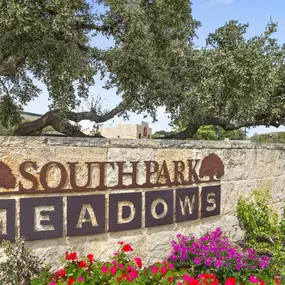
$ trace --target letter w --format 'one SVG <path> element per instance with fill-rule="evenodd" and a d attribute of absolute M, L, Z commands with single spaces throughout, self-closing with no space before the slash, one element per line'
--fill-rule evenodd
<path fill-rule="evenodd" d="M 190 215 L 192 214 L 195 202 L 195 196 L 197 195 L 193 195 L 192 198 L 192 202 L 190 199 L 190 195 L 186 195 L 184 200 L 183 202 L 181 195 L 179 198 L 181 210 L 183 216 L 187 215 L 186 214 L 186 211 L 188 207 L 188 211 Z"/>

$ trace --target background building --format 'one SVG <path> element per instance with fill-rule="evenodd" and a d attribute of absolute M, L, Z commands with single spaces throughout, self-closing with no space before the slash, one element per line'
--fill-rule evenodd
<path fill-rule="evenodd" d="M 103 137 L 110 138 L 134 139 L 151 139 L 152 133 L 152 129 L 150 128 L 148 123 L 142 121 L 140 125 L 136 124 L 119 124 L 115 126 L 117 127 L 108 128 L 104 127 L 100 129 L 100 132 Z"/>
<path fill-rule="evenodd" d="M 41 117 L 42 115 L 34 113 L 26 112 L 22 111 L 21 114 L 21 115 L 25 121 L 33 121 Z"/>

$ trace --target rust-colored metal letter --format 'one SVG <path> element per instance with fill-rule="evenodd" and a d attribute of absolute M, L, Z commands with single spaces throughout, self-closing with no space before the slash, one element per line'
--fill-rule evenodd
<path fill-rule="evenodd" d="M 159 185 L 164 185 L 171 186 L 172 183 L 170 177 L 167 165 L 165 160 L 164 160 L 161 167 L 157 180 L 156 184 Z M 161 176 L 162 177 L 163 177 L 165 181 L 165 183 L 160 183 Z"/>
<path fill-rule="evenodd" d="M 30 188 L 25 188 L 21 182 L 19 182 L 19 191 L 34 191 L 37 189 L 38 183 L 37 178 L 33 175 L 32 174 L 27 172 L 26 169 L 26 165 L 30 165 L 31 166 L 36 170 L 37 170 L 37 166 L 36 162 L 28 161 L 26 161 L 21 164 L 20 164 L 19 168 L 20 174 L 21 172 L 22 177 L 28 180 L 33 183 L 33 186 Z"/>
<path fill-rule="evenodd" d="M 40 172 L 40 181 L 44 189 L 50 191 L 56 190 L 60 190 L 65 186 L 67 179 L 67 172 L 65 168 L 61 163 L 57 162 L 49 162 L 43 166 Z M 47 176 L 49 168 L 53 165 L 56 166 L 60 169 L 61 174 L 61 178 L 58 186 L 56 187 L 49 187 L 47 181 Z"/>
<path fill-rule="evenodd" d="M 68 166 L 69 164 L 70 172 L 70 183 L 71 187 L 75 190 L 77 189 L 79 190 L 83 190 L 87 188 L 90 185 L 91 181 L 91 167 L 92 163 L 85 162 L 87 163 L 84 164 L 87 164 L 88 171 L 87 180 L 87 184 L 86 182 L 85 186 L 78 186 L 76 183 L 76 165 L 79 163 L 77 162 L 67 162 Z"/>
<path fill-rule="evenodd" d="M 151 181 L 152 175 L 158 172 L 159 166 L 158 162 L 154 161 L 144 161 L 144 162 L 146 166 L 146 181 L 143 186 L 147 187 L 151 187 L 154 186 L 154 183 L 151 183 Z M 153 171 L 152 168 L 152 163 L 153 165 Z"/>
<path fill-rule="evenodd" d="M 111 165 L 114 170 L 114 162 L 97 162 L 93 164 L 98 164 L 99 166 L 99 174 L 100 178 L 99 185 L 95 188 L 99 190 L 103 190 L 107 189 L 107 186 L 105 184 L 105 175 L 106 167 L 104 166 L 109 165 Z"/>
<path fill-rule="evenodd" d="M 195 183 L 199 183 L 201 182 L 199 178 L 197 173 L 196 168 L 200 160 L 198 159 L 194 160 L 192 159 L 190 160 L 188 160 L 188 166 L 189 174 L 188 181 L 186 181 L 190 184 Z M 195 165 L 193 167 L 193 163 L 195 160 Z M 192 176 L 195 179 L 193 180 L 192 181 Z"/>
<path fill-rule="evenodd" d="M 130 172 L 124 172 L 124 166 L 126 162 L 124 161 L 122 162 L 116 162 L 116 163 L 118 166 L 118 184 L 114 187 L 119 188 L 125 188 L 126 186 L 131 187 L 136 187 L 140 186 L 137 184 L 137 166 L 139 162 L 139 161 L 130 162 L 132 165 L 132 171 Z M 128 185 L 124 185 L 123 182 L 124 175 L 125 176 L 131 176 L 132 180 L 132 184 Z"/>
<path fill-rule="evenodd" d="M 183 171 L 185 170 L 185 163 L 182 161 L 173 161 L 174 165 L 174 184 L 177 185 L 184 184 L 185 182 Z"/>

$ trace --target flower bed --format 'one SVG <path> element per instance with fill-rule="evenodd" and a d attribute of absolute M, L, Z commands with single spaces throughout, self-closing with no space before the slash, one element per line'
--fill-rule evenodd
<path fill-rule="evenodd" d="M 144 268 L 141 258 L 133 255 L 133 249 L 130 244 L 119 242 L 119 249 L 109 261 L 105 262 L 96 259 L 92 254 L 88 254 L 85 258 L 80 258 L 76 252 L 66 253 L 65 257 L 66 261 L 64 266 L 53 274 L 45 272 L 41 277 L 32 281 L 32 285 L 72 285 L 120 284 L 158 284 L 201 285 L 231 285 L 252 284 L 261 285 L 280 284 L 276 278 L 275 282 L 272 277 L 265 281 L 259 277 L 266 268 L 270 262 L 267 258 L 261 257 L 257 257 L 253 251 L 248 251 L 242 254 L 239 253 L 235 250 L 231 250 L 227 240 L 223 235 L 219 228 L 216 231 L 202 237 L 198 241 L 193 237 L 187 237 L 179 236 L 177 241 L 172 242 L 174 248 L 169 261 L 158 262 L 148 268 Z M 187 261 L 187 268 L 182 268 L 180 261 Z M 235 270 L 228 269 L 235 265 Z M 254 271 L 258 275 L 250 275 Z M 232 266 L 225 266 L 230 262 Z M 211 262 L 206 261 L 212 257 Z M 233 276 L 229 276 L 231 271 Z M 247 260 L 245 264 L 243 260 Z M 241 266 L 236 266 L 241 263 Z"/>
<path fill-rule="evenodd" d="M 272 277 L 272 273 L 270 270 L 270 258 L 263 255 L 257 255 L 255 251 L 250 248 L 243 251 L 232 246 L 228 238 L 223 234 L 222 229 L 218 228 L 214 231 L 210 232 L 199 238 L 197 238 L 193 235 L 185 236 L 177 235 L 177 241 L 172 241 L 172 252 L 169 258 L 176 268 L 189 268 L 192 274 L 196 275 L 202 272 L 215 273 L 219 279 L 223 280 L 228 277 L 234 276 L 242 281 L 248 280 L 250 276 L 262 276 L 262 278 L 270 279 Z"/>

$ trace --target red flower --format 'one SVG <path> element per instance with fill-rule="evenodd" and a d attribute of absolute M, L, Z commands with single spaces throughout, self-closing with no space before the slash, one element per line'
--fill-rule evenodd
<path fill-rule="evenodd" d="M 226 281 L 225 285 L 235 285 L 236 284 L 236 280 L 233 276 L 232 278 L 227 278 Z"/>
<path fill-rule="evenodd" d="M 86 262 L 84 261 L 80 261 L 79 263 L 79 267 L 83 268 L 86 267 Z"/>
<path fill-rule="evenodd" d="M 66 271 L 63 269 L 62 269 L 57 272 L 57 276 L 62 277 L 64 277 L 66 275 Z"/>
<path fill-rule="evenodd" d="M 280 285 L 280 281 L 278 277 L 275 277 L 275 283 L 278 285 Z"/>
<path fill-rule="evenodd" d="M 66 260 L 76 260 L 77 258 L 77 253 L 75 252 L 68 254 L 70 253 L 66 252 Z"/>
<path fill-rule="evenodd" d="M 68 284 L 66 285 L 70 285 L 74 283 L 75 282 L 76 282 L 73 278 L 69 277 L 68 280 Z"/>
<path fill-rule="evenodd" d="M 123 245 L 125 243 L 123 241 L 119 241 L 118 244 Z"/>
<path fill-rule="evenodd" d="M 94 260 L 94 255 L 92 254 L 88 254 L 87 257 L 91 264 Z"/>
<path fill-rule="evenodd" d="M 141 269 L 142 267 L 142 263 L 141 259 L 137 257 L 136 259 L 135 257 L 135 262 L 137 266 Z"/>
<path fill-rule="evenodd" d="M 127 252 L 133 251 L 132 247 L 128 244 L 126 244 L 122 247 L 122 251 Z"/>

